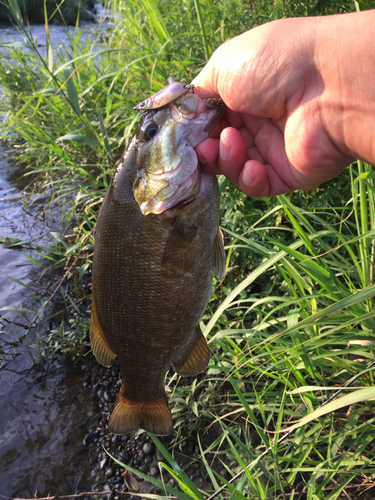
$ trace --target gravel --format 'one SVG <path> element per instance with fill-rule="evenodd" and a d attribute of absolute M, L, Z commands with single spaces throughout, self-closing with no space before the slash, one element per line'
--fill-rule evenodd
<path fill-rule="evenodd" d="M 135 495 L 136 491 L 129 491 L 126 485 L 124 476 L 125 468 L 108 456 L 105 450 L 120 462 L 136 469 L 145 475 L 154 478 L 160 478 L 159 462 L 166 462 L 165 458 L 156 447 L 146 432 L 139 435 L 132 433 L 122 436 L 114 435 L 109 432 L 108 423 L 114 402 L 121 386 L 121 373 L 117 362 L 109 369 L 98 364 L 92 355 L 88 355 L 82 363 L 83 377 L 83 385 L 91 394 L 94 411 L 88 418 L 87 431 L 83 440 L 83 444 L 88 450 L 87 460 L 91 467 L 91 475 L 88 481 L 92 492 L 112 492 L 112 498 L 116 498 L 116 492 L 129 492 L 128 498 L 133 498 L 139 500 L 140 496 Z M 212 484 L 202 479 L 199 469 L 190 458 L 197 458 L 197 443 L 194 439 L 185 437 L 184 443 L 181 447 L 181 455 L 175 453 L 175 458 L 179 464 L 201 489 L 212 489 Z M 139 485 L 139 490 L 137 494 L 163 494 L 162 490 L 140 477 L 135 475 L 135 479 Z M 179 485 L 170 475 L 163 471 L 163 480 L 170 486 L 179 489 Z M 161 441 L 169 449 L 169 438 L 165 438 Z M 100 498 L 106 500 L 107 494 Z"/>

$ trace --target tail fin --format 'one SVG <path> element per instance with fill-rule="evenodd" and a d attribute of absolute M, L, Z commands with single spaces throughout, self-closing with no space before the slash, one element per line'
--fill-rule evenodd
<path fill-rule="evenodd" d="M 123 393 L 123 388 L 121 388 L 116 400 L 114 408 L 109 421 L 109 431 L 115 434 L 125 434 L 140 429 L 140 428 L 157 435 L 167 435 L 171 433 L 173 429 L 172 419 L 166 396 L 156 400 L 150 401 L 137 401 L 126 399 Z"/>
<path fill-rule="evenodd" d="M 210 359 L 211 354 L 210 349 L 205 338 L 201 332 L 201 331 L 198 325 L 194 330 L 189 346 L 185 349 L 182 355 L 173 360 L 172 366 L 177 373 L 182 376 L 192 376 L 202 372 L 206 369 Z"/>

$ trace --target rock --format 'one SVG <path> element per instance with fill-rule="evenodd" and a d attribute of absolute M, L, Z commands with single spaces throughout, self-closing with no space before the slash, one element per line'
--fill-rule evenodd
<path fill-rule="evenodd" d="M 97 393 L 98 398 L 102 401 L 103 401 L 104 392 L 101 388 Z"/>
<path fill-rule="evenodd" d="M 117 444 L 118 443 L 120 438 L 119 437 L 118 435 L 114 435 L 112 438 L 112 440 L 111 440 L 113 444 Z"/>
<path fill-rule="evenodd" d="M 154 452 L 154 445 L 152 443 L 148 442 L 146 442 L 143 446 L 142 450 L 145 455 L 152 455 Z"/>
<path fill-rule="evenodd" d="M 125 450 L 123 450 L 119 452 L 118 456 L 118 460 L 122 462 L 127 462 L 129 459 L 129 455 L 127 451 Z"/>
<path fill-rule="evenodd" d="M 168 482 L 167 484 L 172 487 L 174 487 L 175 483 L 175 481 L 172 477 Z"/>
<path fill-rule="evenodd" d="M 146 481 L 141 482 L 140 485 L 139 493 L 148 494 L 153 493 L 154 491 L 154 487 L 152 484 L 145 480 Z"/>
<path fill-rule="evenodd" d="M 158 461 L 162 461 L 162 463 L 165 459 L 163 455 L 159 449 L 157 447 L 156 452 L 156 458 Z"/>
<path fill-rule="evenodd" d="M 150 471 L 150 475 L 155 478 L 159 475 L 159 470 L 158 468 L 154 466 L 155 467 L 151 467 Z"/>
<path fill-rule="evenodd" d="M 106 392 L 105 390 L 104 394 L 103 399 L 104 397 L 104 401 L 108 403 L 112 403 L 113 402 L 113 398 L 112 397 L 107 390 Z"/>
<path fill-rule="evenodd" d="M 105 476 L 109 478 L 110 477 L 113 475 L 113 470 L 112 468 L 108 468 L 105 473 Z"/>

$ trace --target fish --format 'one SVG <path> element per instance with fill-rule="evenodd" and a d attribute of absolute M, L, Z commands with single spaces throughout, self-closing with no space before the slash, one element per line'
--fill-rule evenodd
<path fill-rule="evenodd" d="M 147 98 L 136 105 L 133 109 L 140 111 L 145 111 L 162 107 L 172 102 L 181 97 L 185 94 L 189 92 L 194 92 L 194 85 L 177 82 L 175 82 L 173 78 L 169 77 L 167 81 L 167 85 L 157 93 Z"/>
<path fill-rule="evenodd" d="M 225 272 L 225 255 L 223 237 L 219 227 L 220 208 L 217 177 L 203 173 L 194 148 L 208 136 L 220 119 L 224 109 L 208 105 L 195 94 L 186 93 L 164 106 L 144 113 L 127 149 L 121 158 L 99 211 L 95 237 L 92 277 L 92 304 L 90 324 L 90 338 L 92 350 L 97 360 L 109 368 L 118 357 L 122 378 L 122 384 L 109 420 L 109 431 L 115 434 L 126 434 L 139 428 L 158 435 L 169 435 L 174 428 L 164 386 L 166 374 L 171 365 L 180 376 L 192 376 L 206 370 L 210 359 L 210 349 L 199 327 L 200 319 L 210 296 L 213 272 L 221 279 Z"/>

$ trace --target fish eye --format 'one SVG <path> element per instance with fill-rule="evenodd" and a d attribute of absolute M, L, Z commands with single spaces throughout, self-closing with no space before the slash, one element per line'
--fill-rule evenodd
<path fill-rule="evenodd" d="M 154 123 L 150 123 L 146 128 L 144 132 L 145 139 L 147 140 L 151 139 L 157 134 L 158 130 L 158 125 Z"/>

